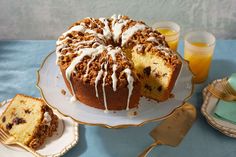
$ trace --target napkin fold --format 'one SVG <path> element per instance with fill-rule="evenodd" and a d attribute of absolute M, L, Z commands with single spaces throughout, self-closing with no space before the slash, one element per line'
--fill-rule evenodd
<path fill-rule="evenodd" d="M 220 100 L 217 105 L 214 112 L 215 116 L 223 120 L 230 121 L 228 122 L 235 123 L 236 125 L 236 101 L 228 101 Z M 230 85 L 231 85 L 234 90 L 236 90 L 236 73 L 234 73 L 229 77 L 228 81 Z"/>

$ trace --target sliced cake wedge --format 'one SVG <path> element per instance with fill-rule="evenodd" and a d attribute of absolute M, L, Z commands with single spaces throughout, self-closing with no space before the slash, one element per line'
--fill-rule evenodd
<path fill-rule="evenodd" d="M 45 104 L 43 100 L 20 94 L 17 94 L 12 100 L 0 118 L 0 127 L 11 135 L 15 137 L 16 140 L 34 149 L 38 149 L 44 142 L 46 138 L 52 136 L 53 132 L 57 130 L 58 122 L 58 117 L 53 113 L 52 109 Z"/>

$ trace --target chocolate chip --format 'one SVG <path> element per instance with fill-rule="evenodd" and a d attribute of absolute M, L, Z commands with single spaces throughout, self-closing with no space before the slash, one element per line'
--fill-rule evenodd
<path fill-rule="evenodd" d="M 165 73 L 162 75 L 163 77 L 167 76 L 167 73 Z"/>
<path fill-rule="evenodd" d="M 156 76 L 154 77 L 160 78 L 162 76 L 158 73 L 153 74 Z"/>
<path fill-rule="evenodd" d="M 162 91 L 162 86 L 160 86 L 156 89 L 160 92 Z"/>
<path fill-rule="evenodd" d="M 140 79 L 141 75 L 141 74 L 137 73 L 137 75 Z"/>
<path fill-rule="evenodd" d="M 149 76 L 151 71 L 151 67 L 149 66 L 143 69 L 143 73 L 148 76 Z"/>
<path fill-rule="evenodd" d="M 31 112 L 31 111 L 27 109 L 23 111 L 25 111 L 25 113 L 30 114 Z"/>
<path fill-rule="evenodd" d="M 150 91 L 152 90 L 152 87 L 147 84 L 146 83 L 144 87 Z"/>
<path fill-rule="evenodd" d="M 12 123 L 17 125 L 22 123 L 26 123 L 26 122 L 23 118 L 19 118 L 17 117 L 13 119 L 12 122 Z"/>
<path fill-rule="evenodd" d="M 6 117 L 4 116 L 2 119 L 3 124 L 6 120 Z"/>
<path fill-rule="evenodd" d="M 6 129 L 10 130 L 12 128 L 13 124 L 12 123 L 8 123 L 6 126 Z"/>

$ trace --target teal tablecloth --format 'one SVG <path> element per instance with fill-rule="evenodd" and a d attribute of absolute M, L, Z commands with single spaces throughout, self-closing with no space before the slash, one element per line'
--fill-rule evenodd
<path fill-rule="evenodd" d="M 236 157 L 236 139 L 227 137 L 209 126 L 203 116 L 199 113 L 202 102 L 202 90 L 205 85 L 215 79 L 227 76 L 236 71 L 236 40 L 218 40 L 216 44 L 215 53 L 213 59 L 212 66 L 208 80 L 203 84 L 196 86 L 193 96 L 190 101 L 195 104 L 198 110 L 198 119 L 186 136 L 180 145 L 176 148 L 165 146 L 161 146 L 157 148 L 150 153 L 150 156 L 171 157 Z M 0 41 L 0 101 L 13 97 L 17 93 L 22 93 L 34 96 L 40 96 L 38 89 L 35 87 L 36 79 L 36 71 L 45 57 L 50 52 L 55 49 L 55 41 L 35 41 Z M 77 145 L 64 156 L 66 157 L 96 157 L 132 157 L 136 156 L 147 146 L 152 143 L 152 140 L 148 134 L 157 123 L 151 123 L 141 127 L 133 127 L 125 129 L 109 129 L 93 126 L 88 126 L 80 125 L 80 139 Z M 183 53 L 183 44 L 181 41 L 179 48 L 179 52 Z M 0 157 L 3 157 L 0 151 Z"/>

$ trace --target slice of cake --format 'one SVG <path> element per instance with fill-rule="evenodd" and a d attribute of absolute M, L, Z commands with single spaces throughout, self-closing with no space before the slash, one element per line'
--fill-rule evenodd
<path fill-rule="evenodd" d="M 58 118 L 48 106 L 40 99 L 35 98 L 28 96 L 17 94 L 12 100 L 7 108 L 1 116 L 0 119 L 0 127 L 10 134 L 10 135 L 14 136 L 16 140 L 34 149 L 36 149 L 40 147 L 44 142 L 46 138 L 52 136 L 53 132 L 57 130 L 58 122 Z"/>

